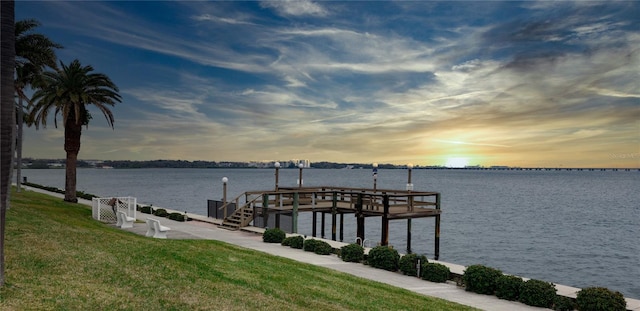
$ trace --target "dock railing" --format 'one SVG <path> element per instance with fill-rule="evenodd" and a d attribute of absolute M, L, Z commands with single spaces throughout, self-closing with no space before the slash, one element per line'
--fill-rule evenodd
<path fill-rule="evenodd" d="M 389 237 L 389 220 L 399 220 L 403 219 L 407 221 L 407 252 L 411 254 L 411 222 L 413 218 L 435 217 L 434 248 L 435 260 L 439 255 L 440 217 L 441 213 L 440 202 L 440 193 L 405 190 L 371 189 L 323 186 L 295 188 L 280 187 L 276 190 L 258 191 L 248 191 L 235 198 L 237 208 L 235 212 L 224 219 L 223 225 L 235 229 L 249 225 L 252 221 L 256 226 L 256 219 L 261 216 L 260 227 L 268 227 L 270 215 L 275 215 L 275 227 L 280 228 L 280 219 L 282 215 L 291 217 L 291 233 L 297 233 L 298 213 L 303 212 L 313 212 L 312 229 L 312 235 L 316 237 L 317 215 L 321 216 L 321 232 L 324 237 L 325 215 L 331 214 L 331 229 L 332 239 L 336 240 L 337 234 L 338 214 L 340 226 L 340 239 L 343 239 L 344 214 L 353 214 L 356 218 L 356 234 L 361 240 L 365 240 L 365 217 L 378 217 L 382 218 L 380 245 L 388 245 Z M 240 201 L 243 196 L 245 200 L 244 205 Z M 227 205 L 223 204 L 222 209 Z"/>

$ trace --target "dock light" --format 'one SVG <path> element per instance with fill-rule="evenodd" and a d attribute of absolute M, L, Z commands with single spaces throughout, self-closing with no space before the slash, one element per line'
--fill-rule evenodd
<path fill-rule="evenodd" d="M 408 219 L 407 220 L 407 254 L 411 254 L 412 253 L 411 248 L 411 235 L 412 219 L 410 218 Z M 410 163 L 408 165 L 407 163 L 408 175 L 408 181 L 406 187 L 407 192 L 409 192 L 413 191 L 412 176 L 413 163 Z M 409 195 L 407 196 L 408 208 L 411 211 L 413 211 L 413 196 Z"/>
<path fill-rule="evenodd" d="M 303 162 L 299 163 L 298 168 L 299 166 L 299 178 L 298 182 L 299 184 L 299 188 L 302 188 L 303 181 L 302 177 L 302 173 L 304 166 Z"/>
<path fill-rule="evenodd" d="M 373 163 L 372 168 L 373 166 L 372 172 L 373 170 L 373 188 L 374 192 L 376 191 L 377 187 L 377 177 L 378 167 L 378 163 Z"/>
<path fill-rule="evenodd" d="M 227 217 L 227 185 L 228 179 L 227 177 L 223 177 L 222 179 L 223 185 L 223 207 L 224 205 L 223 212 L 223 219 Z"/>
<path fill-rule="evenodd" d="M 275 191 L 278 191 L 279 187 L 279 169 L 281 165 L 280 162 L 276 162 L 274 163 L 275 171 Z"/>

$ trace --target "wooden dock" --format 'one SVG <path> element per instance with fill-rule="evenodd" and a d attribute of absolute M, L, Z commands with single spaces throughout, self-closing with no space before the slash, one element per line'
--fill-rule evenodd
<path fill-rule="evenodd" d="M 325 215 L 331 215 L 331 232 L 332 240 L 337 240 L 338 231 L 343 241 L 344 215 L 353 214 L 356 219 L 356 238 L 361 242 L 365 240 L 365 217 L 380 217 L 382 226 L 380 245 L 388 245 L 389 237 L 389 220 L 407 220 L 407 252 L 411 254 L 411 221 L 415 218 L 433 217 L 435 221 L 434 242 L 434 252 L 436 261 L 439 256 L 440 218 L 441 214 L 440 201 L 440 193 L 403 190 L 353 188 L 323 186 L 318 187 L 280 188 L 275 190 L 263 191 L 249 191 L 222 205 L 219 209 L 226 211 L 222 215 L 229 215 L 224 218 L 221 227 L 232 230 L 236 230 L 260 222 L 265 228 L 270 217 L 275 217 L 275 226 L 280 228 L 280 215 L 292 216 L 292 233 L 297 233 L 298 213 L 312 213 L 313 219 L 312 236 L 317 237 L 317 216 L 322 215 L 321 229 L 324 233 Z M 236 208 L 231 214 L 227 213 L 226 208 L 233 204 Z"/>

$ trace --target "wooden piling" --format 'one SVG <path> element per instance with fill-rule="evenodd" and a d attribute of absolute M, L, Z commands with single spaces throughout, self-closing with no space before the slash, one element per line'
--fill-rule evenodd
<path fill-rule="evenodd" d="M 336 233 L 337 204 L 337 194 L 335 191 L 333 194 L 332 206 L 331 210 L 332 218 L 332 240 L 336 241 L 337 239 L 336 235 L 337 231 Z"/>
<path fill-rule="evenodd" d="M 298 217 L 299 196 L 299 195 L 298 191 L 297 193 L 296 191 L 294 194 L 293 200 L 292 215 L 292 233 L 297 233 Z"/>
<path fill-rule="evenodd" d="M 381 241 L 381 245 L 388 245 L 389 237 L 389 196 L 384 194 L 383 199 L 383 211 L 382 220 Z"/>

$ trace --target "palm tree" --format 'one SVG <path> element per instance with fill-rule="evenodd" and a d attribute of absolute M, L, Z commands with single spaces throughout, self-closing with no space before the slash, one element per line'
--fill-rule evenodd
<path fill-rule="evenodd" d="M 0 1 L 0 67 L 0 83 L 1 87 L 0 98 L 0 182 L 1 186 L 0 209 L 0 286 L 4 286 L 5 281 L 4 266 L 4 250 L 6 210 L 9 204 L 9 195 L 12 167 L 14 134 L 15 124 L 14 87 L 15 49 L 15 35 L 14 30 L 15 10 L 14 12 L 15 5 L 14 1 Z"/>
<path fill-rule="evenodd" d="M 37 20 L 30 19 L 16 22 L 15 27 L 16 72 L 15 88 L 18 101 L 16 108 L 17 115 L 16 118 L 17 123 L 16 138 L 16 178 L 17 190 L 20 191 L 21 187 L 22 145 L 23 138 L 24 108 L 23 101 L 30 102 L 24 91 L 26 87 L 33 85 L 35 80 L 39 78 L 46 66 L 55 69 L 57 68 L 55 50 L 57 48 L 62 48 L 62 46 L 52 41 L 44 35 L 32 32 L 40 24 Z"/>
<path fill-rule="evenodd" d="M 37 128 L 41 125 L 45 128 L 49 110 L 54 109 L 54 123 L 57 128 L 57 115 L 61 114 L 65 132 L 64 148 L 66 153 L 65 201 L 77 202 L 76 193 L 76 172 L 77 156 L 80 149 L 82 126 L 87 126 L 92 117 L 88 109 L 88 105 L 93 105 L 99 109 L 106 118 L 109 125 L 113 128 L 114 120 L 113 115 L 109 108 L 122 100 L 117 87 L 106 75 L 98 73 L 92 73 L 94 69 L 91 65 L 84 66 L 76 59 L 67 66 L 61 62 L 61 69 L 53 72 L 43 72 L 42 81 L 36 85 L 38 89 L 32 97 L 34 106 L 29 115 Z"/>

